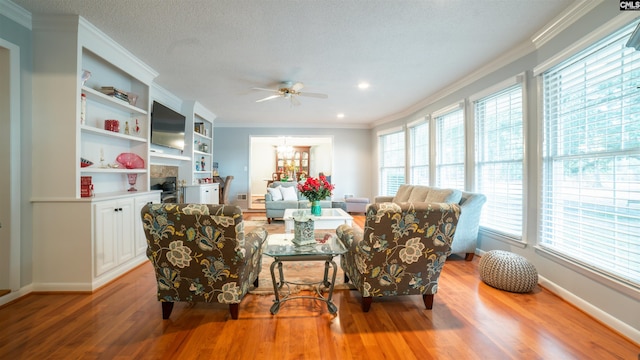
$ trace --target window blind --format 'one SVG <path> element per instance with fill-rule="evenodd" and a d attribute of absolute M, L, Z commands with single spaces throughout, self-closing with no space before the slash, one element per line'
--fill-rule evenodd
<path fill-rule="evenodd" d="M 429 122 L 424 122 L 409 128 L 410 138 L 410 183 L 420 185 L 429 185 Z"/>
<path fill-rule="evenodd" d="M 464 127 L 464 112 L 462 108 L 458 108 L 452 111 L 435 117 L 436 131 L 436 162 L 435 166 L 436 180 L 436 186 L 447 188 L 464 189 L 464 179 L 465 175 L 464 170 L 465 146 Z"/>
<path fill-rule="evenodd" d="M 390 196 L 395 195 L 399 186 L 405 183 L 405 135 L 404 131 L 399 131 L 379 136 L 380 180 L 380 194 Z"/>
<path fill-rule="evenodd" d="M 518 84 L 475 101 L 474 106 L 476 147 L 475 152 L 475 191 L 483 194 L 488 198 L 482 212 L 480 226 L 521 240 L 523 228 L 523 171 L 524 149 L 522 84 Z"/>
<path fill-rule="evenodd" d="M 624 46 L 637 23 L 627 26 L 582 52 L 550 69 L 542 74 L 544 124 L 542 187 L 540 217 L 540 245 L 586 265 L 593 269 L 634 285 L 640 285 L 640 89 L 640 52 Z"/>

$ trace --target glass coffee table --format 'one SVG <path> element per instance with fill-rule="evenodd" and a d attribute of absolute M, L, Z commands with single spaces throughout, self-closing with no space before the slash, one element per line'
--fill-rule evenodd
<path fill-rule="evenodd" d="M 339 225 L 343 224 L 352 225 L 353 217 L 343 210 L 339 208 L 322 208 L 320 216 L 313 216 L 314 224 L 314 229 L 328 229 L 335 230 Z M 294 228 L 294 214 L 303 213 L 308 215 L 312 214 L 310 209 L 285 209 L 283 217 L 285 224 L 285 233 L 290 233 Z"/>
<path fill-rule="evenodd" d="M 337 270 L 337 266 L 333 258 L 347 251 L 342 242 L 337 239 L 336 234 L 323 234 L 323 238 L 317 238 L 315 244 L 302 246 L 298 246 L 293 243 L 294 234 L 274 234 L 267 237 L 263 253 L 274 258 L 274 262 L 271 264 L 270 269 L 274 290 L 275 301 L 269 311 L 274 315 L 278 312 L 282 303 L 289 300 L 305 298 L 319 300 L 325 302 L 330 313 L 337 314 L 337 307 L 333 304 L 332 299 Z M 306 283 L 294 282 L 285 280 L 282 265 L 286 261 L 325 261 L 324 278 L 316 282 Z M 315 292 L 315 296 L 292 296 L 289 285 L 314 285 Z M 281 296 L 280 292 L 283 286 L 287 286 L 287 291 Z M 329 267 L 331 266 L 333 271 L 329 282 Z M 275 270 L 277 266 L 279 275 L 277 282 L 276 279 Z M 327 298 L 323 294 L 323 290 L 327 290 Z"/>

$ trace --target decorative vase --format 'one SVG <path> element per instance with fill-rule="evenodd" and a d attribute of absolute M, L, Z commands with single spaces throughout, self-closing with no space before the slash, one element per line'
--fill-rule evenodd
<path fill-rule="evenodd" d="M 130 186 L 132 187 L 127 190 L 131 192 L 133 191 L 137 191 L 137 188 L 136 190 L 135 186 L 137 179 L 137 174 L 133 173 L 131 174 L 127 174 L 128 182 Z"/>
<path fill-rule="evenodd" d="M 321 216 L 321 210 L 320 201 L 312 201 L 311 210 L 312 215 L 317 216 Z"/>

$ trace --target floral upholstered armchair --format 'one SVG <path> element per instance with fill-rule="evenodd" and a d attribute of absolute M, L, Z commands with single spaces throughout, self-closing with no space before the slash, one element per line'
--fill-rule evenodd
<path fill-rule="evenodd" d="M 336 230 L 338 236 L 349 250 L 341 256 L 341 265 L 345 274 L 345 283 L 350 279 L 362 296 L 362 308 L 365 313 L 369 311 L 373 297 L 420 294 L 427 309 L 432 309 L 433 298 L 438 289 L 438 280 L 446 259 L 451 252 L 452 241 L 461 210 L 457 204 L 435 203 L 380 203 L 371 205 L 367 208 L 364 231 L 356 230 L 345 224 L 339 226 Z"/>
<path fill-rule="evenodd" d="M 242 211 L 238 206 L 195 204 L 147 204 L 141 211 L 144 231 L 147 239 L 147 256 L 155 268 L 158 290 L 157 296 L 162 305 L 163 318 L 168 319 L 172 311 L 174 302 L 215 302 L 229 305 L 231 317 L 237 320 L 239 304 L 252 285 L 256 283 L 261 266 L 262 245 L 268 235 L 263 227 L 245 235 Z"/>

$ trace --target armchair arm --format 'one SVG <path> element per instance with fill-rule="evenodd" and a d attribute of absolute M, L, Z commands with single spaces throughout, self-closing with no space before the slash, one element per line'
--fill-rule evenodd
<path fill-rule="evenodd" d="M 374 197 L 374 203 L 392 202 L 394 197 L 395 196 L 378 196 Z"/>
<path fill-rule="evenodd" d="M 244 246 L 245 252 L 245 259 L 250 259 L 257 252 L 261 252 L 263 246 L 268 234 L 267 230 L 263 227 L 258 227 L 245 235 L 245 242 Z"/>
<path fill-rule="evenodd" d="M 348 251 L 357 251 L 357 245 L 361 242 L 363 237 L 363 233 L 361 229 L 354 228 L 346 224 L 342 224 L 336 229 L 336 233 L 338 238 L 344 245 Z"/>
<path fill-rule="evenodd" d="M 463 201 L 461 201 L 460 209 L 461 213 L 454 238 L 460 242 L 464 239 L 474 242 L 474 251 L 477 238 L 482 207 L 486 201 L 486 196 L 482 194 L 463 193 Z"/>

